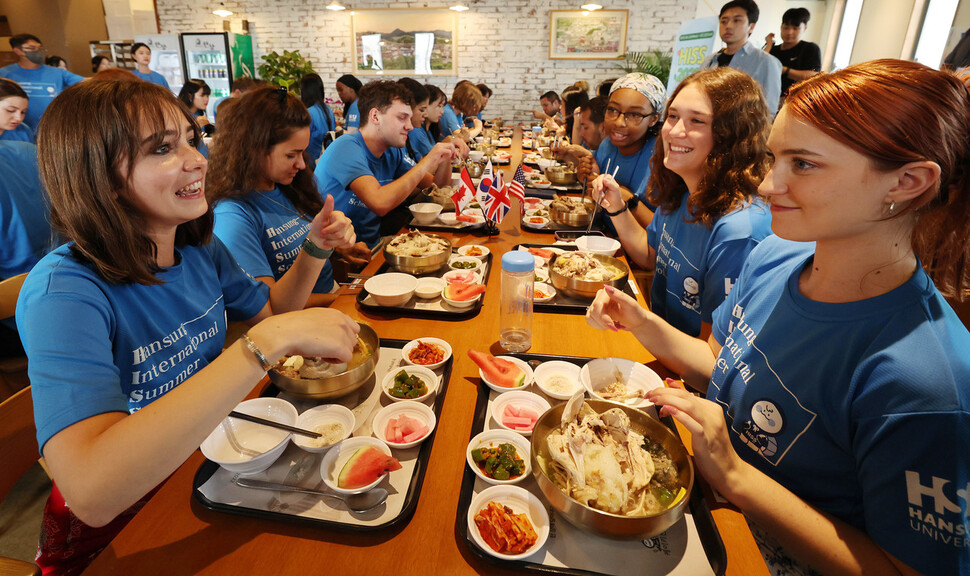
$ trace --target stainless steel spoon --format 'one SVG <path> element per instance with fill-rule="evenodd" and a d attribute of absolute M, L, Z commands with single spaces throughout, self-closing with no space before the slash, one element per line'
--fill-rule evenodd
<path fill-rule="evenodd" d="M 329 491 L 318 490 L 280 483 L 271 482 L 237 476 L 232 479 L 234 483 L 243 487 L 255 489 L 275 491 L 289 491 L 333 498 L 343 501 L 353 513 L 363 513 L 379 506 L 385 502 L 388 496 L 387 490 L 379 487 L 359 494 L 345 495 Z"/>

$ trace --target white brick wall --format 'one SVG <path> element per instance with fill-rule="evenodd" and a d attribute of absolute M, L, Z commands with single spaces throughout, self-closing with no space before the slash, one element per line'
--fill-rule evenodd
<path fill-rule="evenodd" d="M 548 90 L 560 92 L 575 81 L 586 80 L 593 91 L 600 81 L 622 75 L 616 61 L 596 60 L 548 60 L 549 12 L 553 9 L 574 9 L 580 1 L 526 0 L 466 0 L 471 9 L 459 15 L 458 76 L 430 78 L 449 95 L 459 78 L 486 83 L 495 93 L 488 105 L 486 117 L 499 115 L 519 122 L 531 117 L 529 111 L 538 107 L 538 96 Z M 228 0 L 223 3 L 233 13 L 234 30 L 242 18 L 250 21 L 256 64 L 261 63 L 260 55 L 276 50 L 298 50 L 312 61 L 315 69 L 325 80 L 328 97 L 336 97 L 334 82 L 342 74 L 352 72 L 350 26 L 350 11 L 332 12 L 324 9 L 325 0 Z M 627 49 L 633 51 L 670 47 L 678 27 L 695 16 L 697 0 L 613 0 L 607 8 L 629 10 Z M 222 20 L 211 13 L 210 3 L 176 0 L 156 0 L 162 33 L 222 31 Z M 454 2 L 389 2 L 385 0 L 344 0 L 344 4 L 359 9 L 382 8 L 443 8 Z"/>

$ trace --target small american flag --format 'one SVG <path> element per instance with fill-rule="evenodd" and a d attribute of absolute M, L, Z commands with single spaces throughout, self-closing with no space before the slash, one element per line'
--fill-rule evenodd
<path fill-rule="evenodd" d="M 524 199 L 525 201 L 525 182 L 524 173 L 521 162 L 515 172 L 512 180 L 509 185 L 509 192 L 511 196 L 517 198 L 520 203 L 520 213 L 524 213 L 525 207 Z"/>

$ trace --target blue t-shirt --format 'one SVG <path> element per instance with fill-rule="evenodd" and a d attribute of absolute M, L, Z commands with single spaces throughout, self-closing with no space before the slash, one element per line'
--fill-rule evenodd
<path fill-rule="evenodd" d="M 429 153 L 435 144 L 433 137 L 427 128 L 422 127 L 418 127 L 411 130 L 408 134 L 408 142 L 413 160 L 418 162 Z"/>
<path fill-rule="evenodd" d="M 241 267 L 253 277 L 271 277 L 278 281 L 292 266 L 301 249 L 302 244 L 310 228 L 310 222 L 314 215 L 307 215 L 308 219 L 301 218 L 298 211 L 277 187 L 270 191 L 251 192 L 244 198 L 223 199 L 214 206 L 214 232 L 230 251 Z M 314 288 L 314 293 L 329 293 L 333 286 L 333 276 L 331 264 L 328 259 Z"/>
<path fill-rule="evenodd" d="M 751 252 L 734 289 L 714 316 L 713 335 L 722 346 L 706 396 L 723 406 L 734 449 L 741 457 L 816 508 L 861 529 L 889 553 L 923 574 L 970 574 L 970 549 L 967 545 L 967 514 L 970 500 L 970 335 L 920 266 L 904 285 L 877 297 L 851 303 L 824 303 L 806 299 L 798 289 L 799 274 L 811 263 L 814 246 L 769 237 Z"/>
<path fill-rule="evenodd" d="M 31 271 L 22 288 L 17 305 L 17 321 L 28 358 L 38 442 L 41 449 L 53 435 L 77 422 L 108 412 L 135 412 L 174 388 L 203 368 L 223 351 L 226 320 L 245 320 L 254 317 L 268 301 L 269 287 L 249 277 L 239 266 L 222 243 L 215 237 L 209 245 L 177 248 L 178 263 L 156 275 L 164 284 L 150 285 L 106 282 L 91 265 L 78 260 L 65 244 L 51 252 Z"/>
<path fill-rule="evenodd" d="M 45 192 L 39 177 L 36 146 L 28 142 L 4 141 L 0 144 L 0 281 L 29 271 L 52 248 L 53 238 Z"/>
<path fill-rule="evenodd" d="M 164 76 L 157 72 L 151 71 L 146 74 L 140 72 L 136 69 L 130 71 L 140 79 L 163 87 L 169 90 L 171 90 L 169 85 Z"/>
<path fill-rule="evenodd" d="M 715 309 L 722 303 L 736 281 L 747 256 L 758 243 L 771 234 L 771 215 L 769 209 L 760 200 L 731 212 L 718 219 L 710 229 L 702 223 L 685 221 L 689 216 L 686 195 L 675 212 L 665 214 L 663 209 L 658 210 L 647 229 L 649 245 L 656 253 L 654 277 L 651 286 L 651 309 L 675 328 L 691 336 L 699 336 L 702 322 L 710 323 Z"/>
<path fill-rule="evenodd" d="M 28 95 L 29 103 L 24 122 L 35 131 L 44 112 L 54 98 L 67 87 L 82 81 L 83 77 L 63 69 L 42 65 L 38 69 L 29 70 L 16 63 L 0 68 L 0 76 L 17 82 Z"/>
<path fill-rule="evenodd" d="M 646 204 L 646 187 L 651 172 L 650 167 L 650 162 L 656 142 L 656 137 L 649 139 L 637 153 L 628 156 L 622 154 L 609 138 L 604 139 L 593 154 L 601 172 L 612 174 L 619 167 L 616 177 L 616 182 L 638 196 Z M 652 205 L 647 204 L 652 210 L 656 210 Z"/>
<path fill-rule="evenodd" d="M 345 130 L 348 128 L 355 128 L 359 129 L 360 123 L 360 115 L 358 107 L 359 99 L 353 101 L 348 108 L 345 120 Z"/>
<path fill-rule="evenodd" d="M 6 130 L 0 133 L 0 141 L 18 141 L 32 143 L 36 143 L 34 132 L 26 123 L 22 123 L 13 130 Z"/>
<path fill-rule="evenodd" d="M 443 113 L 439 121 L 439 125 L 441 129 L 442 138 L 452 135 L 454 131 L 463 127 L 464 119 L 464 114 L 457 114 L 453 109 L 450 104 L 446 104 L 443 109 Z"/>
<path fill-rule="evenodd" d="M 336 209 L 345 213 L 352 221 L 358 240 L 366 243 L 370 248 L 374 248 L 380 240 L 380 217 L 369 209 L 365 203 L 351 191 L 350 184 L 359 177 L 369 175 L 375 177 L 381 186 L 386 185 L 408 172 L 415 164 L 402 148 L 388 148 L 381 157 L 374 156 L 367 147 L 360 131 L 337 139 L 324 152 L 315 170 L 315 178 L 322 197 L 333 195 Z"/>
<path fill-rule="evenodd" d="M 310 136 L 310 141 L 307 150 L 308 155 L 315 161 L 319 158 L 323 150 L 324 139 L 327 133 L 335 129 L 335 122 L 332 121 L 333 115 L 329 108 L 318 102 L 308 109 L 311 117 Z"/>

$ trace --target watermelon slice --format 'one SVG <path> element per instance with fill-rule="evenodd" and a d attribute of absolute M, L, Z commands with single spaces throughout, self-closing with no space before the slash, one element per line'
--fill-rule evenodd
<path fill-rule="evenodd" d="M 520 367 L 513 362 L 471 349 L 467 350 L 469 356 L 480 368 L 489 382 L 498 386 L 508 388 L 515 388 L 523 386 L 525 382 L 525 374 Z"/>
<path fill-rule="evenodd" d="M 484 293 L 486 286 L 479 284 L 469 284 L 458 282 L 447 284 L 443 291 L 444 297 L 450 300 L 457 301 L 467 301 L 475 299 L 478 295 Z"/>
<path fill-rule="evenodd" d="M 531 247 L 527 250 L 533 255 L 538 256 L 542 258 L 549 259 L 554 255 L 553 251 L 549 249 L 545 249 L 539 248 Z"/>
<path fill-rule="evenodd" d="M 363 487 L 373 483 L 386 473 L 401 469 L 402 466 L 397 459 L 372 446 L 358 449 L 344 465 L 338 476 L 337 487 L 344 489 L 351 489 Z"/>

